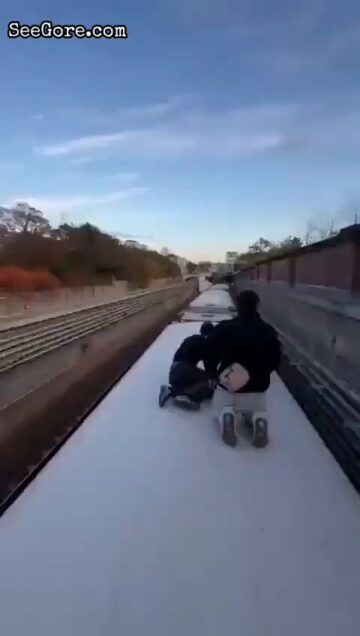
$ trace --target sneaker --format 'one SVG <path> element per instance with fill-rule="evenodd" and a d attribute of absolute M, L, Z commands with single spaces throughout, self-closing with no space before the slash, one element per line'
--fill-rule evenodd
<path fill-rule="evenodd" d="M 254 446 L 257 448 L 262 448 L 266 446 L 268 442 L 268 424 L 266 419 L 261 417 L 257 417 L 259 418 L 254 418 L 253 429 L 253 437 L 252 441 Z"/>
<path fill-rule="evenodd" d="M 162 408 L 165 404 L 167 400 L 171 397 L 172 393 L 170 386 L 162 385 L 160 389 L 159 400 L 159 406 Z"/>
<path fill-rule="evenodd" d="M 224 443 L 229 446 L 234 448 L 237 444 L 237 438 L 235 428 L 235 415 L 232 413 L 224 413 L 221 420 L 222 430 L 222 438 Z"/>
<path fill-rule="evenodd" d="M 189 397 L 186 395 L 176 395 L 174 398 L 174 402 L 179 406 L 189 410 L 197 410 L 200 408 L 200 404 L 194 401 Z"/>

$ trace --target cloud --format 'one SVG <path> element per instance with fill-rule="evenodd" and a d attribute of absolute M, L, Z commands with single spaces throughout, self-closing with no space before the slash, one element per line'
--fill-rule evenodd
<path fill-rule="evenodd" d="M 153 241 L 154 237 L 151 235 L 143 234 L 145 235 L 139 234 L 134 234 L 126 232 L 114 232 L 114 233 L 117 237 L 122 239 L 139 240 L 144 240 Z"/>
<path fill-rule="evenodd" d="M 146 158 L 217 157 L 243 157 L 273 153 L 299 153 L 307 149 L 322 151 L 339 148 L 345 151 L 360 148 L 360 116 L 357 105 L 348 98 L 336 98 L 309 102 L 298 102 L 258 103 L 244 107 L 225 110 L 186 109 L 178 112 L 176 117 L 166 117 L 152 125 L 122 129 L 105 134 L 96 134 L 76 137 L 57 143 L 50 143 L 34 150 L 41 156 L 52 158 L 70 157 L 72 161 L 88 161 L 98 157 L 120 156 Z M 134 180 L 134 174 L 120 173 L 117 177 L 125 183 Z"/>
<path fill-rule="evenodd" d="M 151 122 L 162 117 L 174 115 L 182 108 L 187 107 L 194 101 L 195 97 L 192 93 L 182 93 L 182 94 L 170 96 L 169 98 L 152 103 L 148 103 L 141 105 L 132 105 L 106 111 L 92 108 L 74 108 L 60 109 L 56 114 L 58 118 L 72 123 L 76 122 L 82 125 L 108 129 L 109 126 L 132 126 Z"/>
<path fill-rule="evenodd" d="M 175 110 L 185 103 L 186 96 L 173 96 L 166 100 L 151 104 L 147 104 L 138 107 L 136 106 L 125 108 L 119 111 L 119 116 L 123 116 L 138 119 L 146 119 L 160 117 L 168 114 Z"/>
<path fill-rule="evenodd" d="M 124 183 L 127 183 L 135 181 L 139 179 L 139 174 L 138 174 L 134 172 L 120 172 L 112 175 L 111 174 L 111 178 L 116 179 Z"/>
<path fill-rule="evenodd" d="M 25 201 L 30 205 L 44 212 L 49 214 L 75 211 L 84 208 L 106 206 L 114 204 L 136 195 L 140 195 L 145 193 L 149 190 L 144 187 L 134 187 L 126 190 L 110 192 L 105 194 L 92 196 L 86 195 L 52 196 L 23 195 L 14 197 L 4 205 L 9 208 L 14 205 L 19 201 Z"/>
<path fill-rule="evenodd" d="M 102 153 L 113 153 L 131 155 L 137 157 L 178 157 L 189 155 L 218 156 L 237 155 L 241 156 L 249 154 L 265 152 L 282 147 L 286 142 L 283 131 L 291 106 L 287 105 L 267 106 L 220 112 L 186 111 L 179 113 L 177 118 L 151 126 L 125 129 L 106 134 L 96 134 L 69 139 L 58 143 L 51 143 L 35 149 L 36 153 L 46 157 L 83 157 L 98 156 Z"/>
<path fill-rule="evenodd" d="M 177 157 L 189 154 L 214 155 L 243 155 L 270 150 L 282 146 L 286 141 L 280 133 L 271 131 L 266 133 L 228 131 L 223 133 L 207 131 L 204 135 L 193 131 L 176 132 L 162 127 L 147 129 L 129 131 L 107 135 L 97 135 L 74 139 L 64 143 L 46 146 L 38 149 L 39 154 L 49 157 L 65 156 L 85 152 L 97 152 L 101 150 L 113 150 L 122 151 L 137 157 L 151 156 L 164 157 Z"/>
<path fill-rule="evenodd" d="M 89 155 L 90 156 L 83 156 L 72 158 L 70 161 L 71 165 L 78 166 L 87 165 L 92 162 L 96 161 L 97 157 Z"/>
<path fill-rule="evenodd" d="M 34 121 L 44 121 L 45 119 L 45 115 L 41 114 L 35 114 L 31 116 L 31 119 Z"/>
<path fill-rule="evenodd" d="M 108 147 L 113 144 L 120 144 L 128 139 L 131 135 L 131 131 L 129 132 L 124 132 L 111 134 L 90 136 L 77 138 L 58 144 L 52 144 L 38 148 L 37 153 L 50 157 L 65 155 L 71 155 L 100 149 Z"/>

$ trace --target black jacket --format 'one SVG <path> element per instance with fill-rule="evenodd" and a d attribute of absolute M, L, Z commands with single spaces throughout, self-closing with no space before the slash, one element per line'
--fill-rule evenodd
<path fill-rule="evenodd" d="M 209 350 L 207 344 L 207 339 L 203 336 L 199 334 L 195 334 L 186 338 L 177 350 L 173 358 L 173 362 L 185 362 L 193 366 L 197 366 L 201 362 L 203 362 L 206 371 L 210 363 L 209 358 Z"/>
<path fill-rule="evenodd" d="M 239 317 L 219 323 L 207 339 L 211 360 L 209 368 L 210 373 L 215 377 L 231 364 L 237 362 L 244 366 L 250 375 L 250 379 L 246 386 L 240 391 L 245 392 L 261 392 L 267 390 L 270 384 L 270 375 L 279 365 L 281 358 L 281 348 L 276 331 L 268 324 L 262 320 L 258 313 L 248 317 Z"/>

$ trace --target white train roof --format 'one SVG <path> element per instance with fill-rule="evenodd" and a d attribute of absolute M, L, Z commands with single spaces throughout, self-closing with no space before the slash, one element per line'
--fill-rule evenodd
<path fill-rule="evenodd" d="M 215 636 L 235 634 L 249 636 L 355 636 L 359 633 L 360 511 L 358 495 L 278 377 L 274 377 L 268 396 L 270 445 L 259 452 L 243 439 L 236 450 L 224 446 L 214 425 L 210 404 L 195 413 L 184 412 L 171 405 L 159 410 L 157 402 L 160 383 L 166 382 L 173 353 L 184 337 L 198 331 L 198 324 L 175 324 L 168 327 L 0 520 L 0 625 L 5 636 Z"/>

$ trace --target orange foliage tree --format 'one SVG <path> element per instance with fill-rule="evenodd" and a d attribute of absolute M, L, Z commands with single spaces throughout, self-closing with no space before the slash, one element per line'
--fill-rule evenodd
<path fill-rule="evenodd" d="M 33 271 L 29 271 L 16 266 L 0 266 L 0 289 L 9 292 L 26 292 L 58 289 L 61 285 L 59 280 L 52 274 L 48 271 L 43 269 Z"/>

